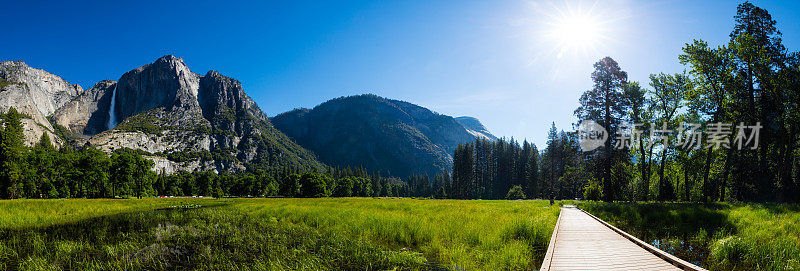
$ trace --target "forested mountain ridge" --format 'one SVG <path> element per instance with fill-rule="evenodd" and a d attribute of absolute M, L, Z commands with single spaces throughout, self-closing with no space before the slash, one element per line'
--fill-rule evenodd
<path fill-rule="evenodd" d="M 213 71 L 200 75 L 190 71 L 181 58 L 168 55 L 155 61 L 126 73 L 117 81 L 105 80 L 86 91 L 44 71 L 31 68 L 21 62 L 4 62 L 0 66 L 0 77 L 4 81 L 0 95 L 0 106 L 5 112 L 11 107 L 18 107 L 24 118 L 33 120 L 24 124 L 25 130 L 42 129 L 57 142 L 70 142 L 77 147 L 88 145 L 109 152 L 124 148 L 135 149 L 154 161 L 156 170 L 165 172 L 211 170 L 235 172 L 244 170 L 273 169 L 288 167 L 303 169 L 322 169 L 323 165 L 317 161 L 314 155 L 296 144 L 272 126 L 267 117 L 245 93 L 239 82 Z M 32 145 L 39 140 L 40 133 L 24 137 L 27 144 Z M 18 75 L 34 74 L 26 77 Z"/>
<path fill-rule="evenodd" d="M 452 117 L 435 113 L 426 108 L 402 101 L 389 99 L 369 94 L 332 99 L 311 109 L 297 109 L 276 116 L 271 119 L 275 126 L 302 146 L 315 152 L 323 162 L 333 166 L 350 167 L 362 166 L 371 171 L 389 175 L 406 177 L 415 174 L 427 173 L 432 176 L 437 173 L 452 170 L 452 155 L 457 145 L 482 138 Z M 483 132 L 494 138 L 484 128 Z"/>

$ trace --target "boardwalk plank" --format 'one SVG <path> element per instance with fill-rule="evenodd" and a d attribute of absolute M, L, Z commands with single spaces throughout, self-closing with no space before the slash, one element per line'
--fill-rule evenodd
<path fill-rule="evenodd" d="M 626 233 L 618 233 L 615 228 L 607 225 L 573 206 L 563 206 L 557 225 L 549 248 L 541 270 L 682 270 L 677 266 L 670 263 L 638 245 L 624 235 Z M 695 267 L 691 270 L 703 270 Z"/>

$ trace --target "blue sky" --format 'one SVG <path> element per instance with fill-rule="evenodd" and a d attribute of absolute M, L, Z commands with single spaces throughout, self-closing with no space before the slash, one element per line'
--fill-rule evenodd
<path fill-rule="evenodd" d="M 246 91 L 270 117 L 297 107 L 312 107 L 334 97 L 365 93 L 373 93 L 422 105 L 442 114 L 478 117 L 495 135 L 530 140 L 543 147 L 551 121 L 561 129 L 570 129 L 579 95 L 591 86 L 590 75 L 593 63 L 606 55 L 615 58 L 632 79 L 647 84 L 650 73 L 683 71 L 677 57 L 683 44 L 695 39 L 705 39 L 715 46 L 727 42 L 738 1 L 562 1 L 353 1 L 331 2 L 309 1 L 258 2 L 160 1 L 112 1 L 78 2 L 5 1 L 0 19 L 0 60 L 21 60 L 88 88 L 101 79 L 117 79 L 125 72 L 153 61 L 162 55 L 173 54 L 183 58 L 194 72 L 203 74 L 211 68 L 241 81 Z M 800 3 L 792 1 L 752 1 L 755 5 L 768 9 L 777 21 L 787 47 L 794 51 L 800 49 Z M 566 48 L 552 37 L 562 19 L 571 12 L 602 26 L 594 29 L 601 33 L 587 46 Z"/>

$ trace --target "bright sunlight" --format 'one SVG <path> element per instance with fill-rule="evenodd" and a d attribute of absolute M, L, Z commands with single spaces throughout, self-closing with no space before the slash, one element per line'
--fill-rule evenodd
<path fill-rule="evenodd" d="M 597 51 L 598 47 L 602 45 L 603 41 L 607 39 L 607 31 L 605 26 L 609 20 L 600 15 L 598 11 L 593 6 L 587 10 L 580 7 L 574 8 L 568 5 L 564 8 L 556 8 L 555 12 L 550 16 L 546 36 L 550 43 L 556 44 L 557 58 L 563 58 L 566 54 L 583 55 L 587 55 Z"/>
<path fill-rule="evenodd" d="M 599 28 L 597 27 L 598 23 L 594 21 L 589 17 L 583 16 L 576 16 L 574 17 L 564 18 L 564 20 L 558 23 L 555 30 L 562 45 L 575 47 L 578 46 L 592 46 L 598 41 L 599 35 Z"/>

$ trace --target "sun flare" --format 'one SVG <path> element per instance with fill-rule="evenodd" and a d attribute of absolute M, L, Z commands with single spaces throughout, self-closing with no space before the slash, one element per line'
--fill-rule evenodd
<path fill-rule="evenodd" d="M 598 23 L 588 16 L 576 16 L 565 18 L 560 22 L 558 22 L 554 30 L 557 37 L 562 45 L 575 47 L 576 46 L 592 46 L 599 41 L 599 32 Z"/>
<path fill-rule="evenodd" d="M 555 46 L 556 53 L 556 57 L 560 59 L 567 55 L 588 55 L 598 51 L 598 47 L 603 47 L 607 37 L 608 33 L 606 24 L 610 21 L 607 14 L 603 15 L 599 10 L 595 9 L 595 5 L 588 9 L 584 9 L 581 7 L 574 7 L 567 5 L 566 8 L 558 8 L 554 7 L 555 11 L 550 15 L 546 24 L 546 35 L 547 41 Z"/>

